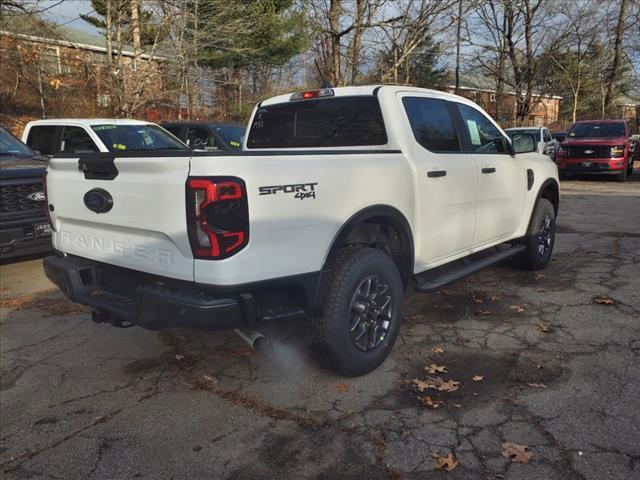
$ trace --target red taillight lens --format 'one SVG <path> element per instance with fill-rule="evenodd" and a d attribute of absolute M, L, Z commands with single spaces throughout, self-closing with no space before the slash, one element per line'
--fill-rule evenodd
<path fill-rule="evenodd" d="M 186 191 L 187 211 L 187 227 L 193 254 L 196 258 L 207 259 L 222 259 L 232 256 L 247 245 L 249 234 L 248 210 L 245 184 L 242 180 L 234 177 L 219 177 L 195 178 L 188 178 Z"/>
<path fill-rule="evenodd" d="M 48 199 L 47 186 L 47 176 L 48 172 L 45 171 L 42 178 L 43 189 L 44 197 L 45 197 L 44 202 L 44 208 L 46 217 L 51 227 L 54 232 L 56 231 L 50 215 L 50 207 Z"/>

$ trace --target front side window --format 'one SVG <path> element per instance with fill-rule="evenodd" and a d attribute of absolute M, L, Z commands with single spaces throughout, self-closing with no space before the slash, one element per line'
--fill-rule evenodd
<path fill-rule="evenodd" d="M 58 138 L 59 127 L 48 125 L 44 126 L 34 126 L 30 128 L 26 143 L 28 146 L 44 155 L 53 155 L 59 152 Z"/>
<path fill-rule="evenodd" d="M 417 142 L 427 149 L 436 152 L 460 152 L 460 145 L 457 133 L 446 102 L 443 100 L 431 98 L 411 97 L 404 97 L 403 103 L 409 119 L 414 136 Z"/>
<path fill-rule="evenodd" d="M 172 150 L 188 150 L 188 147 L 162 128 L 152 124 L 128 125 L 105 124 L 103 125 L 94 125 L 92 128 L 110 152 L 129 151 L 149 151 Z"/>
<path fill-rule="evenodd" d="M 64 127 L 61 151 L 67 153 L 81 153 L 98 152 L 99 150 L 87 132 L 82 127 L 69 126 Z"/>
<path fill-rule="evenodd" d="M 547 142 L 553 141 L 552 140 L 552 138 L 548 130 L 544 130 L 543 134 L 544 136 L 544 141 Z"/>
<path fill-rule="evenodd" d="M 479 111 L 467 105 L 457 103 L 457 106 L 468 134 L 471 146 L 471 151 L 477 153 L 506 153 L 505 139 L 500 131 L 491 121 L 491 120 Z"/>
<path fill-rule="evenodd" d="M 284 148 L 361 146 L 382 145 L 387 143 L 387 137 L 378 98 L 371 96 L 357 96 L 355 97 L 339 97 L 294 101 L 273 105 L 259 107 L 252 122 L 247 143 L 248 148 Z"/>

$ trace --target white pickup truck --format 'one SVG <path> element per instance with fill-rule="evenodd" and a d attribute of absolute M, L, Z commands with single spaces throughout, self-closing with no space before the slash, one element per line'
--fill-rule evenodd
<path fill-rule="evenodd" d="M 462 97 L 431 90 L 398 86 L 366 86 L 313 90 L 274 97 L 255 106 L 241 152 L 124 152 L 60 154 L 51 159 L 46 180 L 48 205 L 57 255 L 44 259 L 45 274 L 74 301 L 91 306 L 94 321 L 153 329 L 176 327 L 216 330 L 259 327 L 262 323 L 297 317 L 308 319 L 312 348 L 324 364 L 344 375 L 363 375 L 380 365 L 391 351 L 399 332 L 404 291 L 412 284 L 418 292 L 432 292 L 453 281 L 489 265 L 513 257 L 518 265 L 531 269 L 543 268 L 551 258 L 559 199 L 557 166 L 545 155 L 536 153 L 536 141 L 527 133 L 510 138 L 480 107 Z"/>

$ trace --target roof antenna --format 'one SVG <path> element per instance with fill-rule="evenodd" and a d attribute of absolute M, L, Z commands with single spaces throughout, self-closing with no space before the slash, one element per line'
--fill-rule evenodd
<path fill-rule="evenodd" d="M 334 88 L 330 81 L 327 80 L 322 71 L 316 59 L 314 59 L 314 63 L 317 69 L 319 74 L 322 81 L 321 88 L 326 89 Z"/>

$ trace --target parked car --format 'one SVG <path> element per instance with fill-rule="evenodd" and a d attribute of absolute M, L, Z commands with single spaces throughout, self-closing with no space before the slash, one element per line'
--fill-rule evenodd
<path fill-rule="evenodd" d="M 162 126 L 185 143 L 192 149 L 212 151 L 215 150 L 226 150 L 241 149 L 243 143 L 246 127 L 241 125 L 206 122 L 182 122 L 180 123 L 162 123 Z"/>
<path fill-rule="evenodd" d="M 61 153 L 73 153 L 162 151 L 184 151 L 189 149 L 186 145 L 164 129 L 153 123 L 135 120 L 93 119 L 49 119 L 29 122 L 24 130 L 22 140 L 32 148 L 46 155 L 55 155 Z"/>
<path fill-rule="evenodd" d="M 557 162 L 558 158 L 558 151 L 560 143 L 564 141 L 566 138 L 566 132 L 551 132 L 552 138 L 554 139 L 555 143 L 554 153 L 552 158 Z"/>
<path fill-rule="evenodd" d="M 5 129 L 0 126 L 0 258 L 4 259 L 19 256 L 44 252 L 52 250 L 50 226 L 45 209 L 45 195 L 43 189 L 43 177 L 47 164 L 47 158 L 36 153 Z"/>
<path fill-rule="evenodd" d="M 363 375 L 380 365 L 392 349 L 400 328 L 404 292 L 413 278 L 418 292 L 432 292 L 482 268 L 513 257 L 521 268 L 543 269 L 551 259 L 559 197 L 557 167 L 547 156 L 539 154 L 532 134 L 514 134 L 512 141 L 487 113 L 470 100 L 443 92 L 403 86 L 362 86 L 321 89 L 282 95 L 263 101 L 253 110 L 243 151 L 212 154 L 208 152 L 150 153 L 141 161 L 114 153 L 53 157 L 47 179 L 48 202 L 52 210 L 55 247 L 59 253 L 44 260 L 45 274 L 76 302 L 92 306 L 93 320 L 121 326 L 137 325 L 152 329 L 175 327 L 215 330 L 255 328 L 267 322 L 308 317 L 312 347 L 320 360 L 343 375 Z M 119 167 L 111 179 L 95 180 L 94 168 L 101 170 L 111 163 Z"/>
<path fill-rule="evenodd" d="M 561 176 L 574 173 L 587 174 L 591 173 L 616 175 L 617 180 L 624 182 L 633 171 L 633 163 L 640 154 L 640 149 L 632 136 L 634 133 L 630 124 L 624 119 L 618 120 L 600 120 L 580 121 L 575 123 L 568 132 L 565 141 L 560 144 L 558 151 L 558 166 Z"/>
<path fill-rule="evenodd" d="M 554 158 L 557 142 L 552 136 L 549 130 L 545 127 L 520 127 L 516 128 L 509 128 L 504 130 L 510 135 L 526 133 L 535 136 L 537 143 L 537 152 L 544 154 Z"/>

